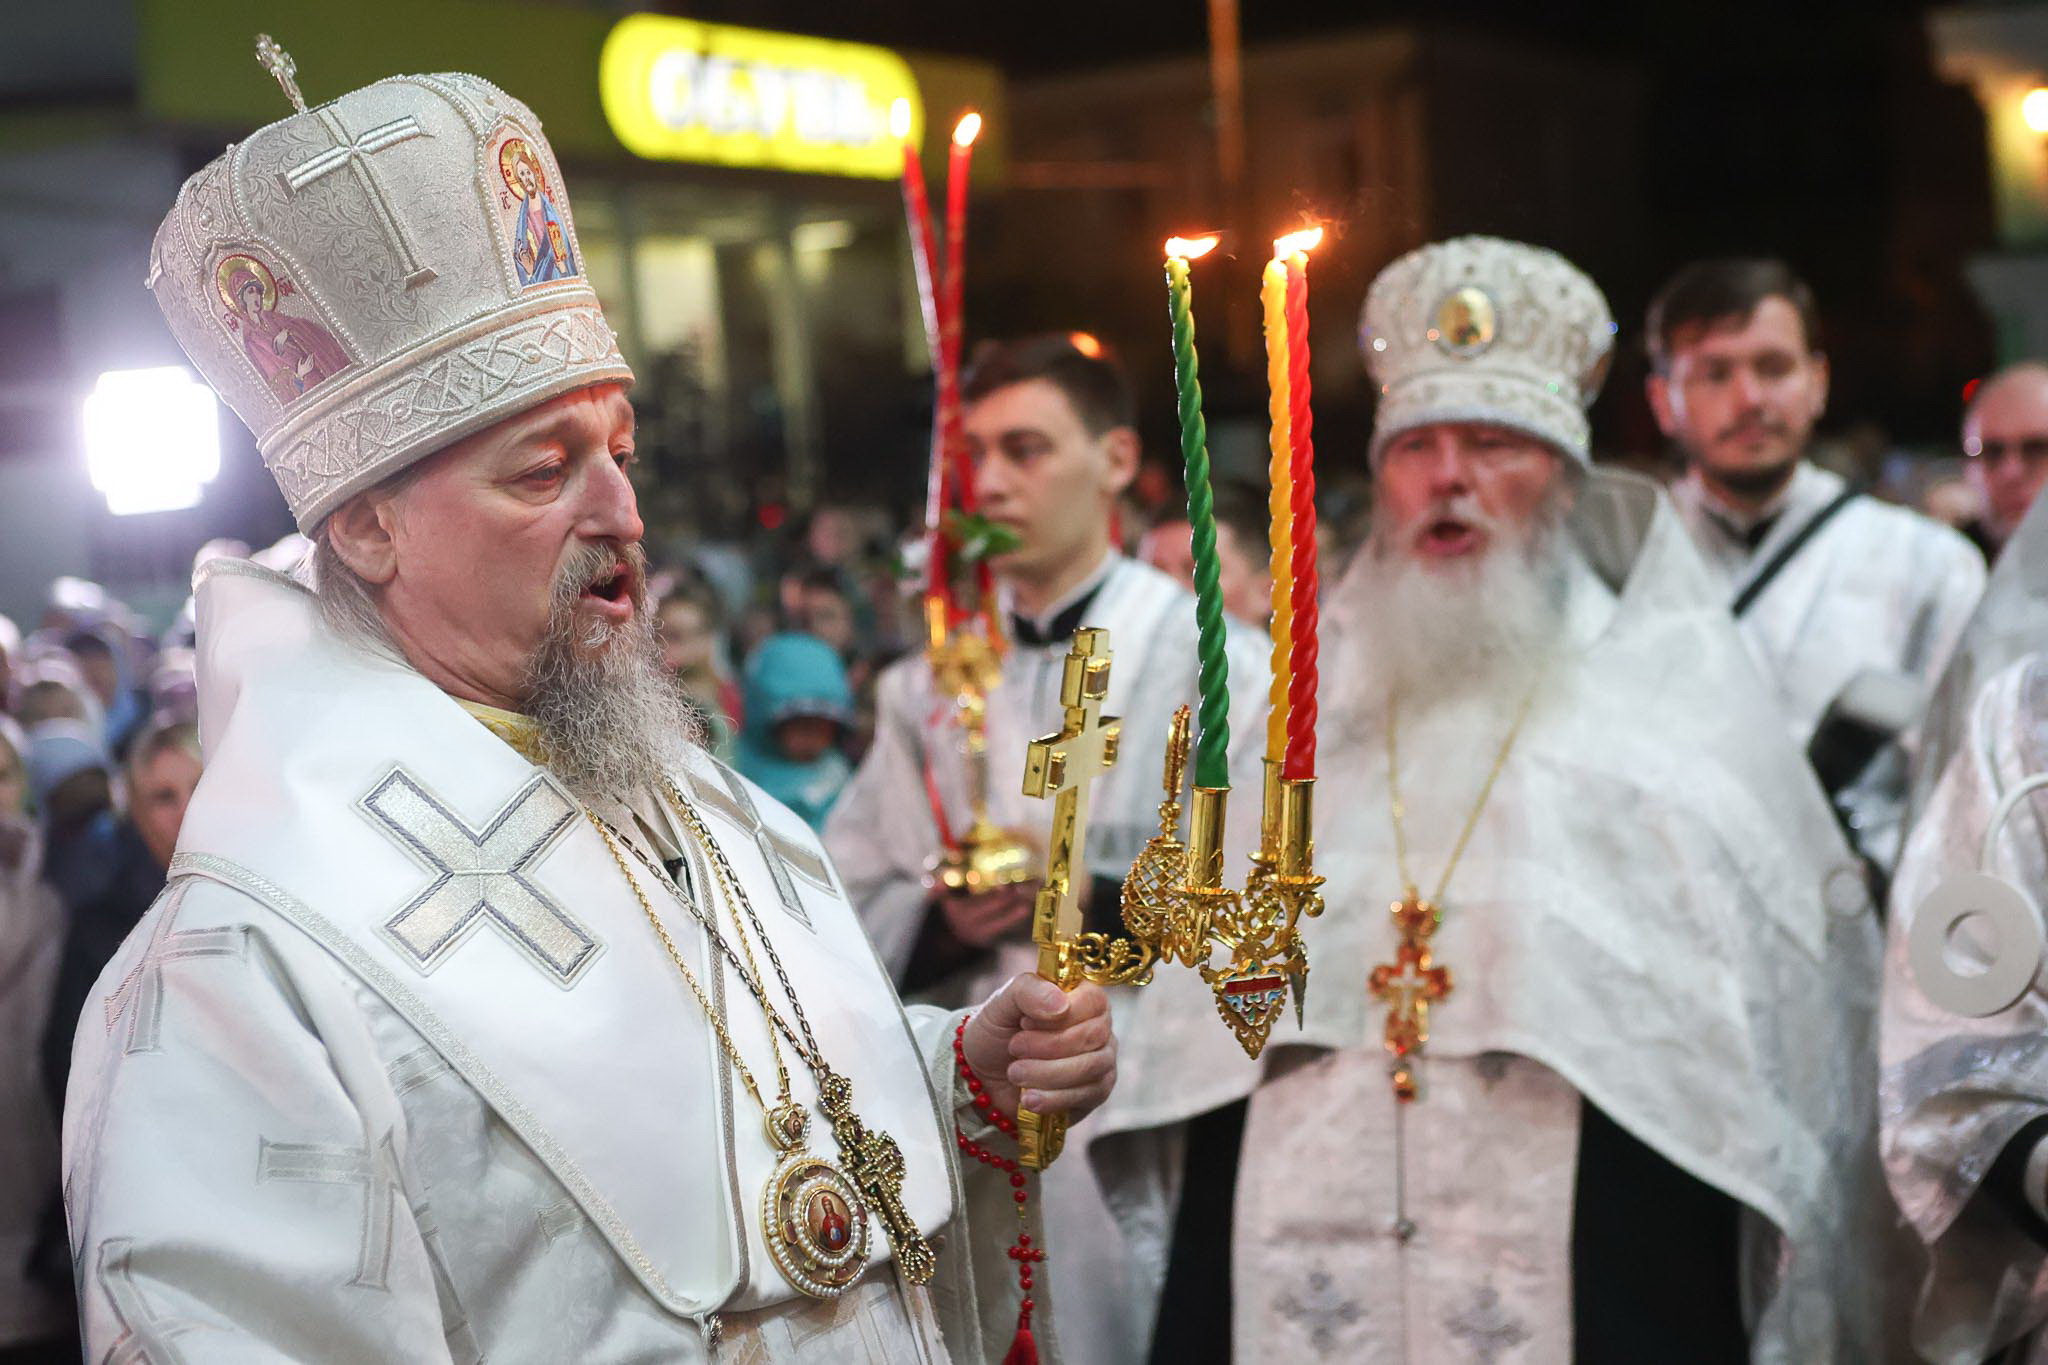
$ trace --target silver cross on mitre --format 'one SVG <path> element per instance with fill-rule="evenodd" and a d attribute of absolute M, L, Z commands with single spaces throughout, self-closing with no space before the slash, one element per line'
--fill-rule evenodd
<path fill-rule="evenodd" d="M 296 62 L 268 33 L 256 35 L 256 57 L 259 62 L 276 80 L 298 113 L 307 112 L 307 106 L 296 80 Z"/>

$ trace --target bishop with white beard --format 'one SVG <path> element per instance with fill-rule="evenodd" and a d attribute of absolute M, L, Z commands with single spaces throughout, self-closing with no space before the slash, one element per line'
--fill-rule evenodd
<path fill-rule="evenodd" d="M 985 1362 L 1019 1330 L 1019 1246 L 1040 1229 L 1004 1170 L 957 1157 L 974 1142 L 1001 1154 L 986 1111 L 1092 1109 L 1114 1069 L 1105 999 L 1020 977 L 969 1014 L 900 1007 L 827 858 L 799 818 L 696 747 L 684 707 L 662 680 L 644 594 L 627 369 L 586 279 L 557 165 L 530 109 L 483 80 L 461 74 L 391 78 L 306 113 L 288 62 L 266 39 L 268 61 L 301 112 L 258 131 L 189 180 L 154 242 L 151 287 L 189 357 L 247 422 L 316 554 L 305 578 L 216 559 L 197 585 L 200 704 L 209 772 L 191 803 L 167 889 L 101 978 L 78 1031 L 65 1131 L 66 1196 L 89 1354 L 112 1361 L 514 1361 Z M 274 317 L 270 344 L 320 334 L 346 362 L 282 386 L 250 364 L 226 284 Z M 560 219 L 567 274 L 528 284 L 515 259 L 520 191 L 547 194 Z M 1044 1356 L 1057 1357 L 1046 1303 L 1022 1312 Z"/>
<path fill-rule="evenodd" d="M 1182 1191 L 1154 1349 L 1230 1334 L 1238 1358 L 1365 1362 L 1868 1361 L 1868 1288 L 1857 1245 L 1871 1180 L 1873 931 L 1851 858 L 1666 502 L 1651 484 L 1589 468 L 1585 414 L 1612 344 L 1607 306 L 1592 282 L 1550 251 L 1469 237 L 1422 249 L 1390 265 L 1370 290 L 1363 336 L 1381 398 L 1371 453 L 1377 493 L 1371 537 L 1329 601 L 1316 849 L 1328 910 L 1304 928 L 1311 965 L 1304 1030 L 1277 1033 L 1248 1106 L 1196 1116 L 1188 1136 L 1189 1168 L 1235 1168 L 1234 1189 L 1189 1181 Z M 1153 1076 L 1187 1074 L 1175 1040 L 1145 1036 L 1123 1056 L 1128 1084 L 1096 1120 L 1105 1131 L 1157 1103 Z"/>

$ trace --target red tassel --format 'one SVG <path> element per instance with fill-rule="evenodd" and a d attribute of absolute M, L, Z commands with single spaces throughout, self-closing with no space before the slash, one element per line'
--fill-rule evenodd
<path fill-rule="evenodd" d="M 1003 1359 L 1002 1365 L 1039 1365 L 1040 1358 L 1033 1334 L 1028 1326 L 1020 1324 L 1009 1350 Z"/>

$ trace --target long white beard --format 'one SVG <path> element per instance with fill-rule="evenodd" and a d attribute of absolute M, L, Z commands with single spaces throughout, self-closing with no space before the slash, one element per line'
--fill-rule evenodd
<path fill-rule="evenodd" d="M 525 709 L 536 725 L 546 767 L 572 791 L 585 799 L 621 797 L 653 789 L 690 748 L 702 743 L 702 724 L 663 665 L 653 618 L 640 600 L 630 621 L 617 625 L 597 619 L 579 622 L 577 608 L 584 587 L 617 564 L 617 550 L 594 544 L 572 558 L 556 582 L 547 630 L 528 671 Z"/>
<path fill-rule="evenodd" d="M 1563 643 L 1567 628 L 1571 556 L 1577 554 L 1557 512 L 1548 510 L 1521 536 L 1497 528 L 1484 554 L 1466 563 L 1428 566 L 1402 548 L 1406 537 L 1379 526 L 1340 583 L 1331 605 L 1338 638 L 1333 668 L 1325 670 L 1325 713 L 1341 715 L 1345 734 L 1367 755 L 1384 759 L 1389 704 L 1396 708 L 1400 776 L 1409 839 L 1419 855 L 1447 847 L 1465 818 L 1521 709 Z M 1415 875 L 1434 877 L 1435 871 L 1417 865 Z"/>

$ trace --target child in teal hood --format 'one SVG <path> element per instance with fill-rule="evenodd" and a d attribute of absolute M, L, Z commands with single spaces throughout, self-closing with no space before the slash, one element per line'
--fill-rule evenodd
<path fill-rule="evenodd" d="M 740 772 L 795 811 L 815 829 L 820 828 L 853 768 L 839 747 L 853 718 L 853 700 L 845 666 L 830 646 L 807 633 L 784 632 L 769 637 L 757 647 L 744 668 L 743 729 L 735 752 Z"/>

